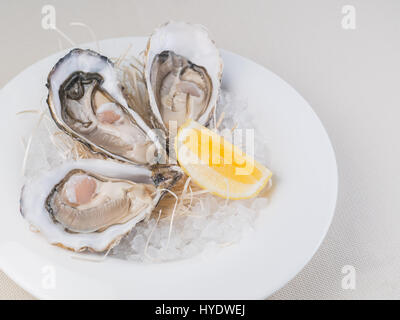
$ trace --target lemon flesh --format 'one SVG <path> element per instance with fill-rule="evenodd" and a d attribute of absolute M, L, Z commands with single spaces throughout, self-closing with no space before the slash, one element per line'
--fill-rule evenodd
<path fill-rule="evenodd" d="M 245 199 L 255 197 L 266 185 L 272 176 L 272 172 L 267 168 L 258 162 L 252 157 L 246 154 L 239 148 L 235 146 L 221 136 L 194 121 L 189 118 L 180 128 L 175 139 L 175 150 L 178 161 L 181 167 L 185 172 L 196 184 L 214 194 L 224 198 L 233 199 Z"/>

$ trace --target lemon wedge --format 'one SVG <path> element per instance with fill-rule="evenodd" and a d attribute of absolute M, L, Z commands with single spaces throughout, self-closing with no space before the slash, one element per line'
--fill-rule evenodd
<path fill-rule="evenodd" d="M 245 199 L 255 197 L 266 185 L 272 175 L 271 171 L 238 148 L 219 135 L 194 121 L 189 119 L 178 130 L 174 145 L 177 158 L 179 164 L 184 171 L 196 184 L 214 194 L 221 197 L 231 199 Z"/>

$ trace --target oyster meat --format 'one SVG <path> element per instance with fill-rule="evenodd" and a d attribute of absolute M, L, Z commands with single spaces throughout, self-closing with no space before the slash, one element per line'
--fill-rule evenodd
<path fill-rule="evenodd" d="M 184 123 L 189 117 L 203 125 L 207 125 L 212 118 L 216 105 L 219 92 L 223 65 L 219 52 L 214 43 L 209 37 L 207 31 L 204 27 L 181 22 L 170 22 L 157 29 L 149 39 L 145 56 L 145 75 L 151 108 L 157 122 L 164 130 L 168 131 L 171 125 L 178 127 Z"/>
<path fill-rule="evenodd" d="M 74 169 L 67 174 L 60 183 L 55 186 L 52 190 L 46 201 L 46 208 L 56 221 L 60 223 L 69 231 L 86 233 L 104 230 L 112 225 L 124 223 L 137 215 L 141 212 L 152 206 L 152 195 L 156 189 L 152 184 L 139 184 L 128 180 L 114 179 L 102 176 L 80 169 Z"/>
<path fill-rule="evenodd" d="M 113 65 L 107 58 L 90 50 L 74 49 L 57 63 L 49 74 L 47 86 L 49 90 L 48 103 L 53 119 L 62 130 L 81 142 L 90 147 L 93 151 L 98 152 L 108 157 L 136 164 L 142 164 L 155 163 L 161 149 L 156 136 L 152 134 L 150 129 L 135 111 L 129 108 L 121 92 Z"/>

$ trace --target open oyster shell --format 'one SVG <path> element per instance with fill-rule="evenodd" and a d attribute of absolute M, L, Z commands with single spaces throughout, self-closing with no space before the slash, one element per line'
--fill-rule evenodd
<path fill-rule="evenodd" d="M 25 184 L 21 195 L 20 206 L 21 213 L 26 220 L 43 234 L 50 243 L 76 251 L 83 251 L 87 249 L 98 252 L 106 250 L 115 244 L 139 222 L 149 216 L 163 195 L 165 190 L 174 184 L 181 174 L 179 170 L 175 171 L 168 167 L 167 169 L 159 168 L 153 171 L 143 167 L 134 166 L 111 161 L 94 159 L 87 159 L 73 162 L 69 162 L 34 179 Z"/>
<path fill-rule="evenodd" d="M 220 87 L 223 65 L 219 52 L 214 43 L 209 37 L 207 30 L 203 26 L 190 24 L 182 22 L 169 22 L 155 30 L 148 42 L 145 54 L 145 75 L 151 108 L 158 126 L 168 132 L 171 120 L 177 128 L 189 118 L 199 122 L 202 125 L 207 125 L 212 117 L 217 103 Z"/>
<path fill-rule="evenodd" d="M 47 85 L 49 90 L 48 103 L 52 117 L 60 129 L 89 147 L 92 151 L 100 153 L 107 157 L 135 164 L 151 164 L 157 162 L 162 155 L 162 148 L 157 137 L 135 111 L 128 107 L 127 103 L 121 92 L 116 72 L 111 61 L 107 58 L 91 50 L 73 49 L 54 66 L 48 77 Z"/>

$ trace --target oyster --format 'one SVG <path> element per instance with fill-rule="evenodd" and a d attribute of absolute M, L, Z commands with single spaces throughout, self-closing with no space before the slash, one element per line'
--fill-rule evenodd
<path fill-rule="evenodd" d="M 69 231 L 86 233 L 104 230 L 114 224 L 118 224 L 123 223 L 138 215 L 142 211 L 152 206 L 152 195 L 155 191 L 155 187 L 150 184 L 138 184 L 127 180 L 115 179 L 102 176 L 80 169 L 74 169 L 67 174 L 60 183 L 53 187 L 46 201 L 46 208 L 56 221 L 62 224 Z"/>
<path fill-rule="evenodd" d="M 129 108 L 121 92 L 115 70 L 111 61 L 95 52 L 90 50 L 74 49 L 58 62 L 49 74 L 47 86 L 49 90 L 48 103 L 52 117 L 60 129 L 91 148 L 94 151 L 115 159 L 136 164 L 142 164 L 155 163 L 160 156 L 161 148 L 155 135 L 135 111 Z"/>
<path fill-rule="evenodd" d="M 49 242 L 76 251 L 81 251 L 88 249 L 98 252 L 103 251 L 114 245 L 140 221 L 149 216 L 163 195 L 165 188 L 169 188 L 180 176 L 180 171 L 174 171 L 169 167 L 165 175 L 162 168 L 156 169 L 153 173 L 150 169 L 104 160 L 90 159 L 67 163 L 25 184 L 21 196 L 21 214 L 47 238 Z"/>
<path fill-rule="evenodd" d="M 174 121 L 173 125 L 178 127 L 184 123 L 186 119 L 190 118 L 197 121 L 202 125 L 207 125 L 212 117 L 215 109 L 219 93 L 223 64 L 219 52 L 214 43 L 209 37 L 207 30 L 203 27 L 182 22 L 170 22 L 157 29 L 149 39 L 145 56 L 145 75 L 152 112 L 158 125 L 167 132 L 170 128 L 170 121 Z"/>

